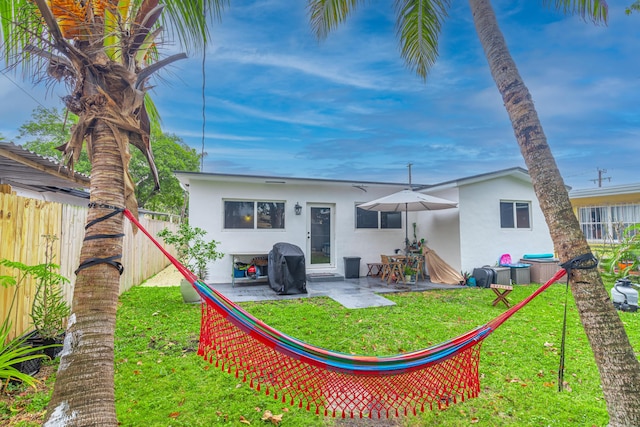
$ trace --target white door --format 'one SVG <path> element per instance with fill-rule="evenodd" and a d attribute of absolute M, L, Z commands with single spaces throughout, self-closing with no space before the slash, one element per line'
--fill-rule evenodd
<path fill-rule="evenodd" d="M 307 204 L 309 222 L 307 226 L 307 265 L 311 268 L 331 267 L 335 266 L 334 245 L 334 213 L 335 205 L 325 204 Z"/>

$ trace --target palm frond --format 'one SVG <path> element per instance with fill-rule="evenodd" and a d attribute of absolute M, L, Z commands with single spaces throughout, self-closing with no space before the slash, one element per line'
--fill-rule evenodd
<path fill-rule="evenodd" d="M 415 70 L 418 75 L 425 78 L 438 57 L 438 42 L 442 24 L 446 18 L 450 0 L 396 0 L 396 6 L 397 20 L 396 25 L 398 38 L 400 43 L 401 55 L 411 69 Z"/>
<path fill-rule="evenodd" d="M 309 0 L 308 5 L 308 10 L 311 27 L 314 32 L 319 39 L 324 39 L 330 31 L 334 29 L 347 18 L 350 13 L 354 11 L 357 5 L 361 0 Z"/>
<path fill-rule="evenodd" d="M 207 22 L 216 21 L 220 19 L 224 7 L 228 5 L 229 0 L 166 0 L 162 2 L 165 6 L 165 10 L 163 14 L 162 21 L 172 34 L 176 36 L 179 41 L 181 46 L 188 53 L 201 50 L 208 44 L 209 38 L 209 31 Z"/>
<path fill-rule="evenodd" d="M 578 15 L 583 19 L 592 21 L 594 23 L 607 23 L 608 15 L 608 6 L 606 0 L 543 0 L 543 5 L 552 8 L 565 14 Z"/>

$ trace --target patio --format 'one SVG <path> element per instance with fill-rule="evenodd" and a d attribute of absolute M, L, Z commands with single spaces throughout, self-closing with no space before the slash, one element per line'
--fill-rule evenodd
<path fill-rule="evenodd" d="M 356 279 L 333 280 L 327 281 L 312 281 L 308 280 L 306 286 L 307 294 L 279 295 L 272 290 L 266 282 L 252 284 L 246 283 L 232 287 L 231 283 L 227 284 L 215 284 L 209 285 L 235 302 L 278 300 L 283 300 L 324 296 L 331 298 L 345 307 L 351 309 L 396 305 L 395 303 L 381 295 L 392 293 L 422 291 L 433 289 L 459 289 L 459 286 L 432 283 L 428 280 L 419 281 L 415 284 L 407 285 L 400 283 L 389 284 L 377 277 L 363 277 Z"/>
<path fill-rule="evenodd" d="M 395 305 L 395 303 L 381 295 L 402 292 L 420 292 L 435 289 L 459 289 L 461 286 L 432 283 L 428 280 L 423 280 L 411 285 L 393 283 L 389 284 L 377 277 L 363 277 L 356 279 L 340 279 L 321 281 L 307 281 L 307 294 L 279 295 L 273 291 L 266 282 L 262 282 L 238 284 L 234 287 L 231 283 L 209 285 L 214 289 L 218 291 L 234 302 L 281 300 L 286 300 L 324 296 L 329 297 L 347 308 L 352 309 Z M 178 286 L 182 276 L 173 266 L 170 266 L 145 282 L 141 286 Z"/>

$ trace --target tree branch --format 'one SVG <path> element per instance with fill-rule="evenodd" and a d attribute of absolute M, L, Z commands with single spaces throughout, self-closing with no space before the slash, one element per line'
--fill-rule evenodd
<path fill-rule="evenodd" d="M 57 62 L 62 64 L 70 68 L 73 67 L 71 62 L 65 57 L 58 55 L 52 53 L 44 50 L 33 45 L 29 44 L 30 45 L 25 46 L 25 51 L 46 59 L 50 60 L 52 62 Z"/>
<path fill-rule="evenodd" d="M 167 65 L 178 60 L 185 59 L 188 57 L 185 53 L 179 53 L 166 58 L 155 63 L 147 67 L 140 72 L 138 74 L 137 80 L 135 84 L 135 88 L 139 89 L 143 82 L 152 74 Z"/>

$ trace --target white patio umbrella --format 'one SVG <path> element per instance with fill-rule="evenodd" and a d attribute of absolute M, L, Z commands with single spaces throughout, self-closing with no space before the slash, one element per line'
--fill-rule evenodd
<path fill-rule="evenodd" d="M 457 207 L 457 203 L 452 201 L 406 189 L 399 192 L 368 202 L 358 205 L 358 207 L 367 210 L 390 212 L 405 212 L 405 241 L 408 251 L 408 211 L 417 211 L 440 210 Z M 430 278 L 433 282 L 442 283 L 457 284 L 462 280 L 462 276 L 455 271 L 430 249 L 425 246 L 425 258 L 429 272 Z"/>
<path fill-rule="evenodd" d="M 457 203 L 452 201 L 421 193 L 407 189 L 372 201 L 358 205 L 360 209 L 388 212 L 405 212 L 405 242 L 408 242 L 408 211 L 423 211 L 447 209 L 457 207 Z"/>

